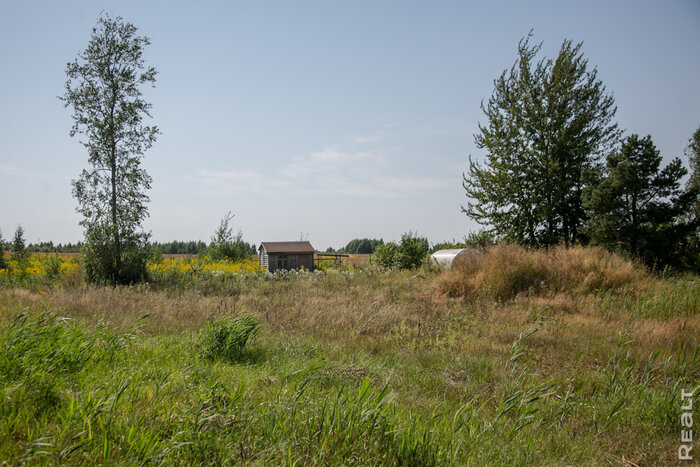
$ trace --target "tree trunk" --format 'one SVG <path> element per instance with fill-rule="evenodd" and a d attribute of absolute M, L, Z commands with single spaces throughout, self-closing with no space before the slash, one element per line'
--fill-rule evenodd
<path fill-rule="evenodd" d="M 631 208 L 632 226 L 632 230 L 630 238 L 630 250 L 634 258 L 638 258 L 638 240 L 637 235 L 638 231 L 637 218 L 637 196 L 635 192 L 632 197 Z"/>
<path fill-rule="evenodd" d="M 111 81 L 111 94 L 109 118 L 109 125 L 110 131 L 109 135 L 111 139 L 110 144 L 111 195 L 111 219 L 113 228 L 114 246 L 115 259 L 114 257 L 115 273 L 114 281 L 118 283 L 121 278 L 122 260 L 121 256 L 122 250 L 120 234 L 120 228 L 118 222 L 117 178 L 117 173 L 118 169 L 116 157 L 117 151 L 117 145 L 116 126 L 114 120 L 114 114 L 118 99 L 118 85 Z M 109 72 L 110 77 L 113 81 L 113 71 L 110 65 Z"/>
<path fill-rule="evenodd" d="M 114 280 L 118 282 L 119 278 L 121 275 L 121 245 L 120 232 L 118 222 L 117 195 L 117 175 L 116 152 L 116 143 L 113 143 L 111 150 L 111 214 L 113 229 L 115 252 L 115 276 Z"/>

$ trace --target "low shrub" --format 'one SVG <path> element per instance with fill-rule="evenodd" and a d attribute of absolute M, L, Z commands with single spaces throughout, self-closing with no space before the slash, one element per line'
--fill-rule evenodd
<path fill-rule="evenodd" d="M 200 331 L 199 348 L 200 354 L 203 358 L 214 359 L 219 359 L 232 362 L 238 360 L 243 354 L 245 346 L 258 332 L 259 324 L 252 316 L 240 318 L 222 318 L 210 323 L 207 327 Z"/>
<path fill-rule="evenodd" d="M 44 272 L 47 276 L 51 278 L 55 278 L 59 276 L 61 272 L 61 267 L 63 263 L 63 259 L 57 255 L 46 255 L 44 263 Z"/>
<path fill-rule="evenodd" d="M 392 242 L 378 246 L 375 250 L 373 258 L 373 262 L 378 265 L 384 268 L 392 268 L 396 266 L 396 258 L 398 247 L 395 243 Z"/>

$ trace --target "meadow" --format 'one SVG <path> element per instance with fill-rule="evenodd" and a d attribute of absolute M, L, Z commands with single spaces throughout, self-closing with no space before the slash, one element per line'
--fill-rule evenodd
<path fill-rule="evenodd" d="M 271 275 L 259 270 L 254 260 L 221 264 L 196 258 L 171 258 L 149 265 L 151 280 L 141 285 L 112 287 L 88 286 L 81 280 L 78 258 L 31 257 L 32 270 L 0 270 L 0 462 L 11 464 L 126 464 L 381 465 L 668 465 L 676 462 L 681 433 L 681 390 L 692 391 L 700 379 L 700 277 L 652 274 L 637 264 L 599 249 L 559 248 L 536 252 L 501 244 L 479 258 L 445 272 L 427 266 L 416 270 L 382 270 L 365 263 L 320 271 Z"/>

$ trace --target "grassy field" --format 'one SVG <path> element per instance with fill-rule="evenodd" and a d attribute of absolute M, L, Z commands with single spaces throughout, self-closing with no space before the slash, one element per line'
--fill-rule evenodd
<path fill-rule="evenodd" d="M 629 262 L 599 250 L 562 249 L 533 253 L 515 247 L 496 247 L 479 260 L 452 270 L 383 271 L 369 268 L 339 272 L 267 275 L 239 265 L 221 272 L 196 265 L 153 268 L 152 283 L 130 287 L 86 287 L 69 267 L 53 275 L 0 283 L 0 462 L 11 464 L 214 464 L 231 463 L 273 465 L 339 464 L 370 465 L 673 465 L 680 442 L 681 390 L 692 391 L 700 380 L 700 288 L 699 277 L 656 277 Z M 259 324 L 247 343 L 227 354 L 212 352 L 212 343 L 223 326 L 249 316 Z"/>

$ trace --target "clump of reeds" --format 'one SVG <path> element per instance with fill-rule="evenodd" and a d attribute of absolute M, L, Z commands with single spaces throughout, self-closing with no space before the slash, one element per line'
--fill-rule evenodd
<path fill-rule="evenodd" d="M 249 316 L 241 318 L 221 318 L 211 323 L 204 329 L 200 333 L 200 353 L 202 357 L 212 359 L 221 359 L 227 361 L 236 361 L 242 354 L 246 345 L 258 332 L 258 322 L 252 317 Z"/>
<path fill-rule="evenodd" d="M 486 250 L 482 256 L 472 255 L 469 260 L 456 262 L 452 269 L 444 272 L 439 279 L 441 290 L 451 296 L 460 296 L 472 299 L 480 295 L 501 300 L 512 298 L 521 293 L 526 292 L 534 294 L 567 292 L 586 293 L 618 289 L 647 282 L 649 275 L 641 265 L 597 247 L 577 247 L 567 248 L 559 246 L 548 249 L 531 250 L 512 244 L 499 244 Z"/>

